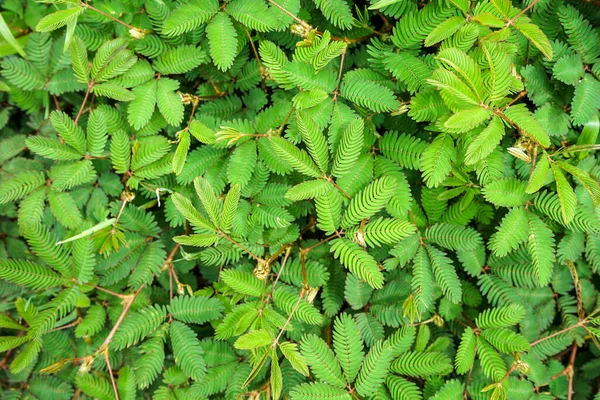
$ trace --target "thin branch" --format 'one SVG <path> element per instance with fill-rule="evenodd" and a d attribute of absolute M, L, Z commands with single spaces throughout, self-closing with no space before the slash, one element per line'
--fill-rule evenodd
<path fill-rule="evenodd" d="M 528 93 L 527 90 L 523 90 L 512 100 L 507 104 L 498 110 L 501 112 L 505 111 L 504 110 L 512 105 Z"/>
<path fill-rule="evenodd" d="M 352 197 L 347 193 L 338 185 L 333 180 L 331 177 L 324 177 L 324 179 L 331 183 L 334 187 L 338 189 L 343 195 L 349 199 L 352 199 Z"/>
<path fill-rule="evenodd" d="M 143 284 L 137 291 L 132 294 L 126 296 L 126 300 L 123 300 L 124 308 L 121 314 L 117 320 L 115 324 L 102 344 L 100 345 L 99 349 L 99 353 L 103 352 L 106 349 L 108 349 L 108 346 L 112 340 L 117 330 L 121 324 L 128 313 L 134 301 L 139 294 L 145 286 Z"/>
<path fill-rule="evenodd" d="M 142 28 L 138 28 L 126 23 L 123 21 L 88 4 L 81 1 L 80 6 L 87 8 L 96 12 L 130 29 L 132 29 L 139 32 L 143 32 Z"/>
<path fill-rule="evenodd" d="M 579 327 L 584 327 L 585 323 L 584 321 L 581 321 L 576 324 L 556 332 L 550 335 L 543 338 L 537 340 L 531 343 L 530 342 L 530 347 L 532 347 L 540 343 L 552 338 Z"/>
<path fill-rule="evenodd" d="M 297 310 L 301 301 L 306 293 L 306 289 L 302 288 L 300 295 L 290 314 L 285 322 L 278 335 L 273 342 L 271 346 L 271 348 L 275 348 L 278 344 L 280 339 L 291 320 L 291 319 Z"/>
<path fill-rule="evenodd" d="M 117 293 L 99 286 L 96 285 L 92 286 L 96 289 L 114 296 L 123 299 L 124 299 L 128 296 L 121 294 Z"/>
<path fill-rule="evenodd" d="M 117 231 L 116 230 L 117 225 L 128 202 L 128 200 L 126 199 L 124 200 L 123 201 L 121 207 L 117 216 L 115 219 L 113 226 L 112 232 L 113 234 Z"/>
<path fill-rule="evenodd" d="M 338 237 L 344 233 L 343 231 L 339 232 L 338 232 L 326 238 L 311 246 L 310 247 L 301 249 L 301 252 L 306 253 L 310 252 L 310 251 L 319 246 L 322 244 L 323 244 L 334 238 Z"/>
<path fill-rule="evenodd" d="M 578 348 L 577 344 L 574 344 L 571 353 L 569 363 L 567 368 L 568 370 L 566 373 L 568 377 L 568 395 L 567 400 L 572 400 L 574 392 L 573 389 L 574 367 L 577 352 Z"/>
<path fill-rule="evenodd" d="M 340 85 L 343 72 L 343 68 L 346 54 L 347 50 L 347 46 L 346 46 L 343 51 L 341 56 L 339 72 L 338 71 L 337 83 L 334 91 L 334 95 L 333 99 L 334 101 L 337 99 L 338 91 Z"/>
<path fill-rule="evenodd" d="M 534 0 L 531 4 L 524 9 L 518 14 L 513 18 L 508 20 L 506 25 L 508 26 L 513 25 L 514 22 L 519 18 L 526 12 L 534 6 L 540 0 Z"/>
<path fill-rule="evenodd" d="M 87 90 L 84 96 L 83 102 L 82 103 L 75 120 L 74 123 L 76 126 L 82 114 L 84 109 L 91 90 L 94 85 L 94 84 L 93 80 L 92 82 L 88 83 Z"/>
<path fill-rule="evenodd" d="M 311 28 L 309 24 L 305 21 L 299 18 L 295 15 L 274 1 L 272 0 L 268 0 L 269 2 L 278 8 L 287 15 L 294 19 L 297 22 L 305 28 L 309 29 Z"/>
<path fill-rule="evenodd" d="M 286 253 L 279 269 L 279 271 L 273 284 L 267 296 L 267 303 L 271 297 L 271 295 L 275 288 L 285 267 L 291 252 L 292 248 L 288 247 L 286 251 Z"/>
<path fill-rule="evenodd" d="M 248 249 L 227 235 L 223 232 L 219 232 L 219 235 L 227 240 L 247 253 L 258 262 L 266 262 L 265 260 L 257 256 Z"/>
<path fill-rule="evenodd" d="M 109 374 L 115 397 L 116 400 L 119 400 L 119 395 L 117 386 L 114 378 L 113 373 L 112 367 L 109 359 L 108 348 L 104 353 L 104 357 L 107 365 Z"/>

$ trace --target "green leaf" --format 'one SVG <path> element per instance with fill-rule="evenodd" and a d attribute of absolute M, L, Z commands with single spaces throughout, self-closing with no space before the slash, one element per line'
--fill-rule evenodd
<path fill-rule="evenodd" d="M 476 350 L 477 338 L 472 329 L 467 327 L 462 334 L 455 361 L 455 366 L 457 374 L 464 374 L 468 372 L 472 366 L 475 360 Z"/>
<path fill-rule="evenodd" d="M 511 207 L 523 205 L 531 198 L 526 192 L 527 184 L 524 182 L 516 179 L 507 178 L 487 184 L 483 191 L 485 199 L 496 206 Z"/>
<path fill-rule="evenodd" d="M 181 174 L 184 167 L 185 163 L 191 143 L 190 134 L 188 131 L 179 131 L 178 134 L 178 144 L 172 162 L 172 166 L 173 172 L 177 175 Z"/>
<path fill-rule="evenodd" d="M 290 342 L 284 342 L 279 344 L 279 348 L 284 356 L 290 363 L 294 369 L 300 373 L 305 376 L 309 376 L 309 371 L 308 366 L 304 357 L 298 350 L 298 344 Z"/>
<path fill-rule="evenodd" d="M 348 29 L 351 27 L 353 19 L 350 7 L 345 0 L 312 0 L 315 4 L 322 12 L 325 17 L 334 25 L 339 28 Z"/>
<path fill-rule="evenodd" d="M 258 348 L 268 346 L 272 343 L 274 338 L 270 335 L 268 331 L 264 329 L 260 329 L 248 333 L 239 337 L 234 344 L 234 347 L 241 350 L 249 350 Z"/>
<path fill-rule="evenodd" d="M 183 371 L 189 377 L 196 381 L 202 380 L 206 373 L 206 364 L 203 355 L 204 351 L 193 330 L 183 323 L 178 321 L 173 321 L 170 325 L 170 336 L 173 349 L 174 361 Z"/>
<path fill-rule="evenodd" d="M 532 258 L 534 269 L 539 281 L 540 286 L 546 286 L 551 278 L 555 260 L 554 237 L 553 233 L 541 219 L 536 214 L 528 213 L 529 221 L 528 223 L 529 231 L 527 246 L 528 251 Z"/>
<path fill-rule="evenodd" d="M 451 132 L 461 133 L 469 131 L 478 126 L 489 119 L 492 114 L 489 110 L 481 107 L 459 111 L 458 113 L 454 114 L 444 123 L 444 127 L 449 129 Z"/>
<path fill-rule="evenodd" d="M 427 246 L 426 248 L 434 275 L 439 286 L 441 287 L 444 294 L 450 301 L 456 304 L 459 304 L 462 296 L 461 284 L 455 269 L 451 261 L 444 252 L 432 246 Z"/>
<path fill-rule="evenodd" d="M 456 157 L 456 152 L 454 147 L 454 143 L 450 135 L 442 134 L 437 136 L 434 140 L 425 150 L 421 155 L 420 162 L 420 169 L 423 173 L 424 181 L 428 187 L 438 187 L 444 181 L 451 171 L 452 167 L 452 163 Z"/>
<path fill-rule="evenodd" d="M 546 183 L 548 173 L 550 169 L 550 164 L 549 157 L 544 153 L 539 159 L 532 173 L 528 184 L 526 189 L 526 193 L 532 194 L 540 190 L 542 186 Z"/>
<path fill-rule="evenodd" d="M 327 144 L 325 137 L 313 119 L 306 112 L 300 111 L 296 111 L 296 121 L 303 140 L 307 147 L 310 155 L 313 160 L 323 174 L 327 174 L 329 163 L 329 156 Z"/>
<path fill-rule="evenodd" d="M 363 137 L 364 127 L 364 122 L 362 118 L 354 118 L 342 134 L 342 137 L 336 151 L 332 170 L 333 176 L 340 177 L 351 171 L 359 156 L 363 146 L 364 136 Z"/>
<path fill-rule="evenodd" d="M 270 137 L 269 141 L 277 155 L 299 172 L 314 178 L 318 178 L 322 177 L 322 173 L 305 151 L 298 148 L 284 138 L 276 137 Z"/>
<path fill-rule="evenodd" d="M 543 147 L 545 148 L 550 146 L 550 140 L 548 134 L 537 120 L 533 116 L 524 104 L 518 104 L 509 107 L 504 111 L 504 115 L 512 121 L 525 135 L 529 136 L 536 141 Z"/>
<path fill-rule="evenodd" d="M 12 33 L 9 27 L 5 21 L 2 15 L 0 13 L 0 33 L 6 42 L 24 58 L 26 58 L 25 52 L 19 42 L 15 38 Z"/>
<path fill-rule="evenodd" d="M 40 264 L 25 260 L 4 259 L 0 261 L 0 278 L 16 284 L 27 286 L 33 289 L 51 288 L 67 284 L 68 280 L 62 277 L 50 269 Z"/>
<path fill-rule="evenodd" d="M 519 206 L 511 209 L 502 220 L 496 233 L 491 237 L 488 245 L 493 251 L 496 256 L 503 257 L 512 251 L 517 249 L 520 245 L 526 241 L 528 237 L 527 220 L 527 213 L 524 207 Z"/>
<path fill-rule="evenodd" d="M 211 17 L 217 13 L 219 9 L 218 1 L 214 0 L 194 0 L 180 5 L 173 11 L 170 14 L 164 22 L 162 28 L 163 33 L 168 36 L 178 36 L 186 32 L 189 32 L 194 30 L 211 19 Z"/>
<path fill-rule="evenodd" d="M 356 390 L 360 396 L 369 396 L 374 394 L 383 383 L 385 379 L 393 359 L 393 354 L 389 343 L 380 341 L 370 349 L 364 360 L 362 367 L 356 381 Z"/>
<path fill-rule="evenodd" d="M 294 387 L 290 393 L 290 398 L 293 400 L 316 400 L 323 399 L 324 397 L 330 400 L 351 400 L 352 396 L 344 389 L 331 386 L 325 383 L 315 382 L 310 383 L 303 383 Z"/>
<path fill-rule="evenodd" d="M 465 164 L 475 164 L 484 159 L 495 150 L 503 137 L 505 132 L 504 126 L 499 116 L 494 116 L 488 125 L 468 146 L 465 158 Z"/>
<path fill-rule="evenodd" d="M 313 334 L 309 334 L 304 336 L 301 342 L 301 350 L 314 376 L 320 380 L 333 386 L 341 388 L 345 388 L 346 384 L 342 374 L 341 367 L 333 352 L 322 339 Z"/>
<path fill-rule="evenodd" d="M 336 259 L 339 258 L 342 264 L 358 277 L 364 279 L 372 288 L 382 288 L 384 280 L 383 275 L 379 269 L 375 259 L 358 245 L 346 239 L 336 239 L 331 241 L 331 249 Z"/>
<path fill-rule="evenodd" d="M 53 13 L 42 18 L 37 24 L 35 28 L 37 32 L 47 32 L 55 30 L 77 19 L 79 15 L 83 13 L 84 9 L 85 8 L 77 6 L 57 11 Z"/>
<path fill-rule="evenodd" d="M 364 356 L 363 347 L 363 343 L 359 331 L 353 318 L 350 315 L 343 313 L 335 320 L 333 332 L 333 347 L 335 351 L 336 357 L 339 361 L 347 383 L 351 384 L 359 373 L 360 368 Z"/>
<path fill-rule="evenodd" d="M 553 56 L 553 50 L 551 45 L 547 37 L 541 29 L 536 25 L 531 23 L 523 22 L 516 22 L 514 25 L 521 33 L 531 41 L 533 45 L 539 49 L 544 55 L 547 59 L 551 61 Z"/>
<path fill-rule="evenodd" d="M 211 58 L 218 68 L 225 71 L 232 67 L 236 54 L 237 46 L 237 33 L 229 16 L 225 12 L 221 12 L 212 18 L 206 29 L 206 34 L 208 39 L 210 54 Z"/>
<path fill-rule="evenodd" d="M 384 207 L 394 193 L 397 185 L 397 181 L 393 177 L 385 176 L 376 180 L 352 198 L 344 216 L 342 222 L 342 227 L 347 228 L 357 224 L 361 221 L 369 218 L 374 215 Z"/>
<path fill-rule="evenodd" d="M 561 213 L 564 223 L 567 224 L 573 219 L 576 211 L 577 203 L 577 199 L 573 190 L 569 183 L 560 169 L 555 163 L 551 163 L 551 167 L 555 180 L 559 199 L 561 207 Z"/>
<path fill-rule="evenodd" d="M 127 119 L 130 125 L 137 130 L 142 129 L 150 120 L 154 111 L 157 100 L 157 81 L 152 80 L 144 84 L 133 89 L 133 94 L 135 95 L 135 99 L 129 103 Z"/>
<path fill-rule="evenodd" d="M 600 82 L 594 78 L 590 74 L 586 74 L 576 87 L 571 106 L 571 115 L 574 125 L 583 125 L 594 118 L 598 112 L 600 101 Z"/>
<path fill-rule="evenodd" d="M 173 126 L 179 126 L 183 120 L 184 108 L 181 98 L 176 92 L 179 88 L 179 83 L 172 79 L 166 78 L 162 78 L 157 81 L 156 90 L 156 102 L 159 110 L 168 123 Z"/>
<path fill-rule="evenodd" d="M 440 24 L 432 31 L 428 35 L 425 40 L 424 45 L 428 47 L 438 43 L 450 37 L 456 33 L 461 27 L 465 25 L 467 21 L 464 17 L 458 16 L 450 18 Z"/>
<path fill-rule="evenodd" d="M 221 276 L 222 280 L 231 288 L 238 293 L 245 295 L 257 297 L 261 297 L 266 287 L 264 282 L 255 277 L 253 274 L 229 269 L 222 271 Z"/>

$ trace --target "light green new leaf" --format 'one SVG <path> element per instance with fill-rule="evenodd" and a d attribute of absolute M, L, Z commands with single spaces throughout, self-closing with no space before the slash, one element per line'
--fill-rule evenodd
<path fill-rule="evenodd" d="M 27 57 L 23 49 L 23 48 L 13 35 L 9 27 L 5 21 L 2 15 L 0 13 L 0 34 L 8 44 L 16 50 L 23 58 Z"/>
<path fill-rule="evenodd" d="M 548 173 L 550 169 L 550 163 L 548 155 L 544 152 L 539 158 L 537 163 L 532 174 L 531 175 L 526 189 L 526 193 L 532 194 L 540 190 L 542 186 L 546 183 Z"/>
<path fill-rule="evenodd" d="M 450 37 L 456 33 L 461 27 L 465 25 L 467 21 L 464 17 L 460 16 L 455 16 L 448 19 L 440 24 L 433 30 L 429 34 L 426 38 L 424 44 L 427 47 L 432 46 Z"/>
<path fill-rule="evenodd" d="M 41 32 L 47 32 L 55 30 L 61 27 L 66 25 L 70 22 L 76 20 L 80 14 L 84 12 L 84 8 L 77 6 L 57 11 L 51 14 L 46 16 L 39 21 L 36 26 L 36 31 Z"/>
<path fill-rule="evenodd" d="M 521 33 L 531 41 L 533 45 L 539 49 L 544 55 L 547 59 L 551 61 L 553 56 L 553 50 L 549 40 L 542 30 L 536 25 L 531 23 L 523 22 L 518 22 L 514 24 L 514 25 Z"/>
<path fill-rule="evenodd" d="M 178 144 L 172 162 L 172 167 L 174 174 L 179 175 L 182 171 L 187 157 L 188 151 L 190 147 L 191 142 L 190 135 L 189 131 L 183 131 L 178 132 Z"/>
<path fill-rule="evenodd" d="M 561 213 L 564 223 L 567 224 L 574 218 L 577 206 L 577 199 L 573 190 L 560 168 L 556 163 L 551 163 L 551 169 L 555 179 L 557 191 L 561 207 Z"/>
<path fill-rule="evenodd" d="M 234 347 L 241 350 L 248 350 L 255 349 L 259 347 L 263 347 L 271 345 L 274 339 L 267 330 L 263 329 L 259 329 L 248 333 L 239 337 L 234 344 Z"/>

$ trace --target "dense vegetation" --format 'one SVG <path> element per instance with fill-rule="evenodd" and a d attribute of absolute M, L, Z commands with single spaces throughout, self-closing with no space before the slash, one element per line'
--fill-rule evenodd
<path fill-rule="evenodd" d="M 597 158 L 600 97 L 599 1 L 555 0 L 433 0 L 425 3 L 414 0 L 144 0 L 0 0 L 0 284 L 0 399 L 261 399 L 324 400 L 599 399 L 600 357 L 600 164 Z"/>

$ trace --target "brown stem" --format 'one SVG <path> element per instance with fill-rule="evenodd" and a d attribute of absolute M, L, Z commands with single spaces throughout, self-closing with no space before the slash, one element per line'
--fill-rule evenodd
<path fill-rule="evenodd" d="M 571 353 L 569 363 L 567 369 L 568 369 L 567 373 L 568 379 L 568 395 L 567 400 L 572 400 L 574 392 L 573 389 L 574 367 L 577 352 L 578 348 L 576 344 L 574 344 Z"/>
<path fill-rule="evenodd" d="M 343 51 L 341 56 L 339 72 L 338 71 L 337 83 L 334 91 L 334 95 L 333 100 L 335 101 L 337 98 L 339 86 L 340 85 L 342 76 L 344 63 L 347 49 L 347 45 Z"/>
<path fill-rule="evenodd" d="M 332 184 L 335 187 L 346 197 L 351 200 L 352 198 L 349 194 L 344 191 L 340 186 L 335 183 L 331 177 L 325 177 L 323 178 Z"/>
<path fill-rule="evenodd" d="M 78 319 L 69 324 L 56 328 L 52 329 L 49 331 L 47 332 L 51 332 L 63 330 L 76 326 L 83 320 L 80 318 L 76 318 Z"/>
<path fill-rule="evenodd" d="M 507 22 L 507 26 L 509 26 L 511 25 L 526 12 L 534 6 L 540 0 L 534 0 L 531 4 L 524 9 L 518 14 L 513 18 L 508 20 Z"/>
<path fill-rule="evenodd" d="M 501 112 L 502 112 L 507 108 L 514 104 L 517 101 L 528 93 L 527 90 L 523 90 L 512 100 L 506 105 L 498 110 Z"/>
<path fill-rule="evenodd" d="M 109 14 L 102 11 L 86 3 L 82 2 L 81 1 L 80 6 L 87 8 L 96 12 L 120 24 L 129 28 L 137 31 L 142 32 L 142 29 L 138 28 L 126 23 L 118 18 L 114 17 Z"/>
<path fill-rule="evenodd" d="M 271 348 L 275 348 L 278 344 L 280 339 L 291 320 L 291 319 L 297 310 L 301 301 L 303 298 L 306 292 L 307 291 L 303 288 L 298 299 L 286 321 L 280 331 L 278 335 L 273 342 L 271 346 Z"/>
<path fill-rule="evenodd" d="M 119 400 L 119 395 L 117 386 L 114 378 L 113 373 L 112 367 L 109 359 L 108 348 L 104 353 L 104 357 L 107 365 L 109 374 L 115 397 L 116 400 Z"/>
<path fill-rule="evenodd" d="M 58 99 L 56 95 L 52 95 L 55 105 L 56 108 L 60 113 L 61 109 Z"/>
<path fill-rule="evenodd" d="M 119 298 L 124 299 L 128 296 L 124 295 L 112 291 L 96 285 L 92 286 L 96 289 L 104 292 Z"/>
<path fill-rule="evenodd" d="M 117 216 L 114 222 L 112 231 L 113 235 L 116 231 L 116 229 L 117 225 L 128 202 L 128 200 L 123 200 L 121 207 Z"/>
<path fill-rule="evenodd" d="M 279 271 L 274 282 L 272 287 L 271 288 L 267 297 L 267 301 L 268 303 L 270 297 L 276 286 L 284 269 L 291 252 L 292 248 L 288 247 L 286 251 L 286 253 L 279 269 Z"/>
<path fill-rule="evenodd" d="M 188 123 L 188 131 L 195 115 L 196 110 L 200 99 L 197 97 L 192 100 L 192 103 L 193 105 L 190 117 Z"/>
<path fill-rule="evenodd" d="M 315 248 L 321 245 L 334 238 L 338 237 L 344 233 L 343 231 L 339 232 L 338 232 L 326 238 L 311 246 L 307 248 L 301 249 L 301 252 L 305 253 L 305 254 L 309 252 Z"/>
<path fill-rule="evenodd" d="M 309 29 L 310 25 L 306 22 L 299 18 L 295 15 L 274 1 L 272 0 L 268 0 L 269 2 L 278 8 L 287 15 L 294 19 L 297 22 L 305 28 Z"/>
<path fill-rule="evenodd" d="M 471 379 L 472 374 L 475 363 L 472 363 L 465 381 L 465 387 L 463 393 L 463 400 L 468 400 L 469 397 L 468 386 Z M 475 355 L 477 352 L 477 343 L 475 349 Z"/>
<path fill-rule="evenodd" d="M 282 133 L 284 128 L 292 114 L 295 109 L 292 105 L 292 107 L 286 117 L 280 126 L 277 130 L 279 133 L 280 134 Z"/>
<path fill-rule="evenodd" d="M 264 91 L 265 87 L 265 69 L 262 64 L 257 50 L 255 46 L 251 36 L 247 29 L 246 31 L 245 31 L 248 37 L 249 41 L 251 47 L 258 64 L 261 76 L 261 84 L 263 88 Z"/>
<path fill-rule="evenodd" d="M 104 341 L 99 348 L 99 352 L 108 351 L 108 346 L 112 340 L 117 330 L 125 318 L 129 311 L 134 301 L 144 287 L 143 284 L 135 293 L 125 296 L 127 297 L 123 300 L 124 308 L 121 314 L 113 327 Z"/>
<path fill-rule="evenodd" d="M 556 332 L 550 335 L 543 338 L 537 340 L 531 343 L 530 342 L 530 347 L 532 347 L 551 338 L 555 337 L 569 331 L 579 327 L 584 327 L 585 323 L 584 321 L 581 321 L 576 324 Z"/>
<path fill-rule="evenodd" d="M 265 260 L 257 256 L 248 249 L 227 235 L 223 232 L 219 232 L 220 236 L 224 238 L 247 253 L 258 262 L 266 262 Z"/>
<path fill-rule="evenodd" d="M 88 83 L 87 89 L 82 103 L 75 120 L 74 123 L 76 126 L 82 114 L 84 109 L 91 90 L 94 84 L 93 80 L 92 82 Z"/>

